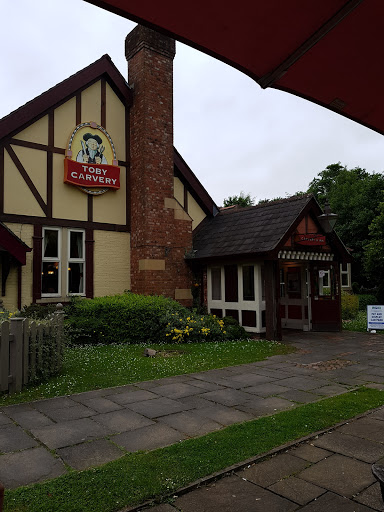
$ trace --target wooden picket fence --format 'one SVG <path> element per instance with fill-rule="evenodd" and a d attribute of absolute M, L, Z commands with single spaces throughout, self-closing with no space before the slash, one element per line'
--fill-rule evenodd
<path fill-rule="evenodd" d="M 60 371 L 62 363 L 63 347 L 63 335 L 64 313 L 62 304 L 58 304 L 55 312 L 50 319 L 43 324 L 24 318 L 13 318 L 0 324 L 0 391 L 12 393 L 20 391 L 25 384 L 35 380 L 47 367 L 52 374 Z"/>

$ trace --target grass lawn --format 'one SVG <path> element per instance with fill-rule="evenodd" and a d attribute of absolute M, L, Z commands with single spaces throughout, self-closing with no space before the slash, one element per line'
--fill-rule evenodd
<path fill-rule="evenodd" d="M 287 442 L 328 427 L 366 411 L 384 404 L 384 392 L 373 389 L 361 388 L 360 389 L 266 417 L 240 424 L 230 426 L 222 430 L 197 438 L 184 441 L 168 447 L 148 452 L 139 452 L 126 455 L 119 459 L 98 468 L 86 470 L 81 472 L 73 471 L 63 476 L 48 482 L 5 492 L 5 512 L 115 512 L 128 506 L 141 503 L 147 499 L 160 498 L 195 480 L 262 453 L 266 452 Z"/>
<path fill-rule="evenodd" d="M 0 406 L 46 398 L 123 385 L 130 383 L 201 371 L 228 366 L 237 365 L 263 360 L 272 355 L 290 353 L 293 349 L 283 344 L 262 340 L 242 340 L 230 342 L 157 345 L 92 345 L 66 348 L 62 374 L 41 385 L 27 388 L 20 393 L 10 395 L 6 394 L 0 397 Z M 153 348 L 159 351 L 168 352 L 168 357 L 159 356 L 154 358 L 143 357 L 143 352 L 145 347 Z M 174 353 L 175 349 L 180 352 Z"/>

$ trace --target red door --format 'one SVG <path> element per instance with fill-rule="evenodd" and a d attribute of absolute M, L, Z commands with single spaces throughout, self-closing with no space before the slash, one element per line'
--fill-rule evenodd
<path fill-rule="evenodd" d="M 310 270 L 311 276 L 311 306 L 312 330 L 317 331 L 341 331 L 341 309 L 339 265 L 337 263 L 325 262 L 317 262 L 311 264 Z"/>

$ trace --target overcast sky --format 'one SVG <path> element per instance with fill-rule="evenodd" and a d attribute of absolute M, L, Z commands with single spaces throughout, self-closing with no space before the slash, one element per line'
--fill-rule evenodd
<path fill-rule="evenodd" d="M 262 90 L 254 81 L 233 68 L 178 42 L 174 64 L 174 144 L 218 205 L 222 205 L 224 198 L 245 191 L 257 200 L 289 195 L 307 188 L 310 181 L 329 164 L 340 162 L 350 168 L 360 166 L 370 172 L 384 170 L 384 137 L 349 120 L 309 102 L 275 90 Z M 124 39 L 136 24 L 80 0 L 0 0 L 2 19 L 0 42 L 2 53 L 0 88 L 0 118 L 108 53 L 125 78 L 127 78 L 127 66 L 124 53 Z"/>

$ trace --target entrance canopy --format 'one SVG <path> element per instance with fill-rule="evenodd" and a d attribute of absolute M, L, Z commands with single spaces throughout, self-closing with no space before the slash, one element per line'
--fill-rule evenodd
<path fill-rule="evenodd" d="M 172 0 L 86 0 L 93 4 L 160 31 L 221 60 L 249 75 L 263 88 L 272 87 L 303 97 L 349 118 L 380 133 L 384 133 L 384 103 L 381 98 L 384 87 L 384 68 L 380 60 L 384 44 L 384 2 L 380 0 L 323 0 L 319 3 L 306 0 L 242 0 L 236 3 L 213 0 L 176 1 Z"/>

